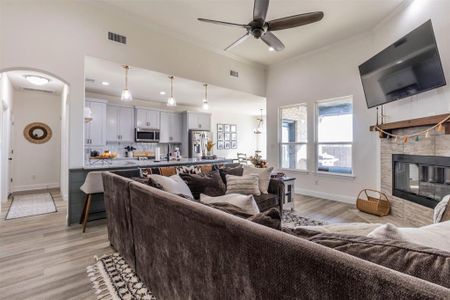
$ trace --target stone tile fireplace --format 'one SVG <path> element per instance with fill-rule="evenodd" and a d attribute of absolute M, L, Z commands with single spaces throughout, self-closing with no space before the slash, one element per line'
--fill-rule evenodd
<path fill-rule="evenodd" d="M 446 195 L 450 194 L 450 157 L 413 155 L 401 154 L 393 154 L 393 165 L 392 169 L 393 187 L 393 195 L 409 201 L 423 205 L 427 207 L 434 208 L 441 199 Z"/>
<path fill-rule="evenodd" d="M 433 209 L 436 204 L 441 200 L 441 196 L 450 194 L 450 135 L 441 134 L 433 134 L 428 138 L 421 137 L 419 141 L 412 140 L 405 144 L 402 142 L 396 142 L 392 139 L 381 138 L 381 151 L 380 155 L 381 169 L 381 190 L 388 195 L 392 205 L 391 214 L 410 224 L 421 226 L 432 223 Z M 426 127 L 417 127 L 394 130 L 393 134 L 405 135 L 414 133 L 428 128 Z"/>

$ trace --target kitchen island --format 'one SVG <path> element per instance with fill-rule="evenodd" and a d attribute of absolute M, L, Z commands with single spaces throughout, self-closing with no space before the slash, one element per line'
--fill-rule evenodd
<path fill-rule="evenodd" d="M 164 167 L 171 166 L 185 166 L 211 164 L 222 164 L 233 163 L 232 159 L 219 158 L 213 159 L 183 158 L 180 160 L 174 160 L 168 161 L 166 160 L 156 161 L 148 159 L 140 160 L 134 158 L 132 159 L 118 159 L 102 160 L 86 162 L 84 167 L 69 169 L 69 179 L 68 212 L 67 221 L 68 225 L 76 224 L 79 222 L 85 196 L 80 189 L 81 185 L 83 184 L 88 173 L 92 171 L 111 171 L 128 169 Z M 90 220 L 105 218 L 103 195 L 97 194 L 92 197 L 91 213 L 89 219 Z"/>

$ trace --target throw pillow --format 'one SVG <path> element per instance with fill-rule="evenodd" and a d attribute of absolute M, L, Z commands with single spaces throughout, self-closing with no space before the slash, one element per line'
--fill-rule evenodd
<path fill-rule="evenodd" d="M 139 182 L 143 184 L 145 184 L 158 189 L 163 190 L 163 187 L 159 184 L 150 178 L 148 177 L 132 177 L 131 179 L 135 181 Z"/>
<path fill-rule="evenodd" d="M 439 223 L 421 227 L 419 228 L 398 228 L 404 240 L 413 243 L 446 251 L 450 253 L 450 221 L 449 221 Z"/>
<path fill-rule="evenodd" d="M 149 185 L 152 180 L 152 184 L 159 185 L 164 191 L 175 194 L 180 194 L 184 195 L 189 198 L 193 199 L 194 198 L 189 188 L 186 184 L 180 177 L 179 175 L 173 175 L 169 177 L 164 176 L 160 175 L 152 174 L 147 176 L 150 180 L 149 181 Z"/>
<path fill-rule="evenodd" d="M 205 194 L 209 196 L 220 196 L 225 194 L 226 188 L 225 184 L 223 183 L 221 179 L 218 171 L 213 171 L 209 173 L 195 174 L 186 174 L 180 173 L 179 175 L 185 182 L 189 188 L 193 195 L 194 199 L 199 199 L 201 193 Z"/>
<path fill-rule="evenodd" d="M 212 197 L 207 195 L 201 194 L 200 197 L 200 202 L 208 204 L 219 203 L 228 203 L 232 205 L 236 206 L 242 209 L 243 211 L 252 215 L 256 214 L 260 212 L 258 207 L 252 195 L 230 194 L 228 194 L 216 197 Z"/>
<path fill-rule="evenodd" d="M 267 168 L 258 168 L 244 165 L 243 168 L 243 176 L 248 175 L 255 174 L 258 176 L 259 180 L 259 188 L 261 192 L 261 193 L 266 194 L 268 193 L 268 189 L 271 177 L 271 174 L 273 170 L 273 167 Z"/>
<path fill-rule="evenodd" d="M 274 229 L 280 230 L 281 228 L 281 216 L 279 210 L 275 208 L 272 208 L 264 212 L 260 213 L 259 213 L 255 215 L 248 218 L 248 220 Z"/>
<path fill-rule="evenodd" d="M 208 204 L 204 203 L 203 204 L 222 211 L 248 220 L 274 229 L 281 230 L 281 216 L 278 209 L 274 208 L 264 212 L 259 213 L 255 215 L 250 214 L 241 208 L 232 204 L 223 202 L 219 202 L 215 203 Z"/>
<path fill-rule="evenodd" d="M 180 166 L 176 167 L 176 170 L 177 174 L 198 174 L 202 173 L 202 171 L 201 166 L 196 166 L 192 165 L 194 166 Z"/>
<path fill-rule="evenodd" d="M 367 237 L 377 238 L 380 239 L 388 239 L 397 240 L 399 241 L 404 240 L 401 233 L 400 232 L 395 225 L 388 223 L 387 223 L 376 228 L 367 235 Z"/>
<path fill-rule="evenodd" d="M 259 196 L 261 193 L 259 187 L 259 178 L 257 175 L 237 176 L 230 175 L 226 175 L 227 187 L 226 193 L 229 194 L 233 193 L 238 194 L 251 195 L 255 195 Z"/>
<path fill-rule="evenodd" d="M 243 170 L 242 166 L 238 166 L 236 167 L 225 167 L 221 169 L 219 169 L 220 175 L 224 183 L 227 184 L 226 177 L 226 175 L 242 176 L 243 174 Z"/>

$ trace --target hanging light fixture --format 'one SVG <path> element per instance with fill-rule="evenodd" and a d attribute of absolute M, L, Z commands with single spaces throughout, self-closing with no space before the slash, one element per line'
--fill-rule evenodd
<path fill-rule="evenodd" d="M 127 65 L 123 65 L 123 67 L 125 70 L 125 86 L 123 90 L 122 89 L 121 97 L 121 101 L 128 102 L 133 100 L 132 95 L 128 88 L 128 74 L 129 66 Z"/>
<path fill-rule="evenodd" d="M 172 75 L 170 75 L 169 78 L 171 82 L 170 85 L 170 96 L 167 101 L 167 106 L 176 106 L 176 101 L 174 97 L 173 96 L 173 84 L 174 76 Z"/>
<path fill-rule="evenodd" d="M 209 108 L 208 100 L 208 96 L 207 92 L 208 84 L 204 83 L 203 85 L 205 88 L 205 96 L 203 100 L 202 108 L 205 110 L 208 110 Z"/>
<path fill-rule="evenodd" d="M 260 109 L 260 118 L 257 119 L 258 123 L 258 125 L 256 129 L 254 129 L 254 134 L 262 134 L 263 129 L 262 125 L 263 127 L 263 109 Z"/>

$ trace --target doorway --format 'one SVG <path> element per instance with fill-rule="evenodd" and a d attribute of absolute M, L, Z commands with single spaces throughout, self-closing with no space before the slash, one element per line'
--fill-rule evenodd
<path fill-rule="evenodd" d="M 0 195 L 3 208 L 9 207 L 8 215 L 24 216 L 48 213 L 56 211 L 52 195 L 60 194 L 63 200 L 67 200 L 68 186 L 68 105 L 69 88 L 67 84 L 55 76 L 42 71 L 22 69 L 4 71 L 1 75 L 1 127 L 0 164 L 1 168 L 0 181 Z"/>

